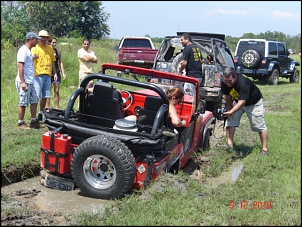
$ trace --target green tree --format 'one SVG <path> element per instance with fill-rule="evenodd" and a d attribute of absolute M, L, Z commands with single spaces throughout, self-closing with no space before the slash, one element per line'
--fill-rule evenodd
<path fill-rule="evenodd" d="M 43 30 L 47 30 L 51 34 L 57 36 L 62 37 L 66 36 L 71 25 L 70 22 L 70 17 L 73 13 L 73 6 L 74 2 L 70 1 L 60 1 L 56 2 L 52 1 L 27 1 L 26 4 L 26 11 L 30 18 L 33 25 L 38 31 Z"/>
<path fill-rule="evenodd" d="M 89 38 L 98 39 L 110 34 L 110 30 L 107 24 L 108 19 L 110 14 L 105 12 L 101 1 L 55 1 L 30 1 L 26 3 L 26 11 L 29 16 L 30 17 L 34 27 L 38 30 L 47 30 L 51 34 L 61 37 L 75 37 L 84 36 Z"/>
<path fill-rule="evenodd" d="M 2 48 L 4 44 L 7 40 L 8 41 L 14 46 L 18 46 L 25 42 L 25 34 L 29 31 L 34 29 L 32 28 L 30 23 L 30 19 L 26 13 L 24 13 L 25 11 L 25 5 L 16 1 L 1 1 L 1 44 Z"/>
<path fill-rule="evenodd" d="M 76 32 L 81 34 L 81 35 L 90 39 L 99 39 L 106 36 L 110 35 L 110 29 L 108 25 L 107 26 L 107 21 L 110 15 L 104 11 L 104 7 L 102 7 L 102 1 L 83 1 L 81 2 L 74 2 L 74 14 L 71 14 L 71 19 L 72 29 L 69 34 L 73 34 L 75 30 Z"/>

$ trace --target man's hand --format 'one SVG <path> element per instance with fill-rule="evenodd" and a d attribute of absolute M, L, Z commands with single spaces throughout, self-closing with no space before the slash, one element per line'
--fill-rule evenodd
<path fill-rule="evenodd" d="M 230 117 L 234 118 L 234 114 L 230 111 L 226 111 L 228 112 L 224 112 L 223 115 L 225 118 L 229 119 Z"/>

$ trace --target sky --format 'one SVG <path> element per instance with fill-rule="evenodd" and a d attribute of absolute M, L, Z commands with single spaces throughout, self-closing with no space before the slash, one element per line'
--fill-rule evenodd
<path fill-rule="evenodd" d="M 110 33 L 109 37 L 113 39 L 120 39 L 125 36 L 143 36 L 148 35 L 152 38 L 157 37 L 161 38 L 171 35 L 176 35 L 176 32 L 197 32 L 225 34 L 226 36 L 239 37 L 246 33 L 250 33 L 259 34 L 268 31 L 272 32 L 276 31 L 292 36 L 301 34 L 301 1 L 217 1 L 102 1 L 104 9 L 110 15 L 107 23 L 110 29 Z"/>

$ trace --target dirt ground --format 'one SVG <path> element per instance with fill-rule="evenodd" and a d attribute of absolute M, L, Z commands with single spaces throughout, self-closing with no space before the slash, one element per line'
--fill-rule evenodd
<path fill-rule="evenodd" d="M 74 219 L 67 219 L 62 213 L 56 212 L 47 212 L 40 210 L 32 200 L 33 197 L 37 196 L 40 192 L 34 189 L 29 190 L 25 189 L 11 192 L 10 194 L 1 194 L 1 226 L 72 226 Z M 40 170 L 39 166 L 32 164 L 30 164 L 22 169 L 11 166 L 4 170 L 2 170 L 2 186 L 7 184 L 8 182 L 6 178 L 13 179 L 16 183 L 26 176 L 25 172 L 29 172 L 37 176 Z M 198 170 L 201 169 L 199 165 L 208 165 L 208 160 L 204 157 L 199 160 L 193 160 L 188 163 L 184 171 L 190 174 L 191 177 L 197 180 L 202 180 Z M 223 125 L 223 121 L 217 121 L 213 129 L 213 134 L 210 141 L 211 146 L 214 146 L 221 142 L 224 137 Z M 153 185 L 149 190 L 156 191 L 161 190 L 166 183 L 159 181 Z M 172 177 L 170 179 L 176 187 L 184 187 L 184 182 L 179 181 Z M 148 198 L 148 190 L 144 190 L 146 191 L 140 196 L 142 200 Z"/>

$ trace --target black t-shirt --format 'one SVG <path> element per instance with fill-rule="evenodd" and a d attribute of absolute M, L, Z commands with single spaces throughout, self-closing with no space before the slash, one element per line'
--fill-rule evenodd
<path fill-rule="evenodd" d="M 222 93 L 228 95 L 232 96 L 237 103 L 238 101 L 239 100 L 246 100 L 245 106 L 256 104 L 262 97 L 262 95 L 258 87 L 249 79 L 240 74 L 237 74 L 237 80 L 235 84 L 231 87 L 228 87 L 222 80 L 221 87 Z"/>
<path fill-rule="evenodd" d="M 186 69 L 186 75 L 198 78 L 201 78 L 202 76 L 202 69 L 201 62 L 202 58 L 203 58 L 200 50 L 199 47 L 194 44 L 189 44 L 191 45 L 186 46 L 183 51 L 183 59 L 187 61 Z"/>

